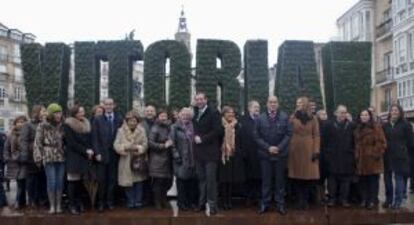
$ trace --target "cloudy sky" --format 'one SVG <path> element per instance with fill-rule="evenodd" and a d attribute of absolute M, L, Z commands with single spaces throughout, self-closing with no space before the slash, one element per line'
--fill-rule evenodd
<path fill-rule="evenodd" d="M 356 0 L 232 0 L 38 0 L 34 1 L 24 0 L 3 1 L 0 13 L 0 22 L 11 28 L 17 28 L 24 32 L 29 32 L 36 35 L 40 43 L 62 41 L 70 44 L 75 41 L 98 40 L 115 40 L 123 38 L 125 34 L 134 29 L 136 30 L 135 39 L 141 40 L 145 48 L 154 41 L 173 38 L 178 26 L 178 19 L 182 4 L 184 6 L 189 28 L 192 35 L 193 52 L 195 48 L 196 39 L 201 38 L 225 39 L 234 41 L 242 48 L 247 39 L 267 39 L 269 43 L 269 63 L 276 63 L 277 48 L 285 40 L 311 40 L 319 42 L 328 41 L 337 34 L 335 23 L 337 18 L 358 1 Z"/>

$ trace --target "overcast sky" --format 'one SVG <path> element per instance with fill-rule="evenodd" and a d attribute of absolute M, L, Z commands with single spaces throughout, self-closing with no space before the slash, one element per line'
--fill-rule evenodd
<path fill-rule="evenodd" d="M 173 39 L 178 26 L 178 20 L 182 4 L 184 6 L 189 28 L 192 35 L 192 46 L 194 51 L 197 38 L 204 38 L 225 39 L 235 41 L 242 51 L 246 39 L 267 39 L 269 43 L 269 63 L 276 63 L 277 47 L 285 40 L 312 40 L 318 42 L 328 41 L 337 34 L 335 22 L 337 18 L 358 1 L 356 0 L 64 0 L 11 0 L 1 2 L 0 22 L 9 27 L 32 33 L 37 36 L 37 41 L 41 43 L 62 41 L 68 43 L 79 41 L 115 40 L 124 38 L 124 34 L 136 28 L 135 39 L 141 40 L 145 48 L 154 41 L 165 39 Z"/>

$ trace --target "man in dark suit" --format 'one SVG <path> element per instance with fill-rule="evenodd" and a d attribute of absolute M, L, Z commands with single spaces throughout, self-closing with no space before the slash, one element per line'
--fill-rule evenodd
<path fill-rule="evenodd" d="M 92 137 L 93 147 L 96 152 L 96 160 L 99 162 L 97 172 L 99 185 L 98 192 L 98 211 L 102 212 L 106 206 L 111 211 L 114 207 L 114 191 L 117 182 L 117 178 L 118 156 L 113 148 L 113 144 L 116 136 L 117 130 L 122 124 L 122 117 L 118 114 L 114 112 L 115 105 L 113 99 L 108 98 L 103 101 L 105 113 L 94 120 L 92 126 Z"/>
<path fill-rule="evenodd" d="M 217 171 L 220 154 L 219 144 L 220 122 L 220 116 L 217 110 L 207 105 L 207 98 L 204 93 L 197 93 L 195 97 L 195 112 L 193 120 L 194 128 L 194 140 L 195 146 L 194 150 L 196 165 L 196 170 L 199 182 L 199 206 L 197 211 L 204 211 L 206 202 L 208 202 L 210 210 L 210 215 L 213 215 L 217 213 Z"/>
<path fill-rule="evenodd" d="M 244 158 L 246 167 L 247 177 L 247 197 L 249 205 L 254 202 L 258 201 L 260 197 L 261 183 L 261 178 L 260 163 L 258 157 L 258 146 L 254 138 L 254 133 L 256 121 L 260 115 L 260 104 L 256 101 L 253 100 L 248 103 L 248 112 L 241 118 L 240 122 L 241 126 L 240 136 L 240 145 L 244 154 Z"/>
<path fill-rule="evenodd" d="M 279 105 L 277 96 L 269 96 L 267 103 L 267 112 L 264 113 L 257 119 L 255 133 L 255 139 L 259 147 L 258 151 L 260 160 L 262 179 L 262 199 L 259 214 L 265 213 L 268 209 L 271 202 L 272 196 L 271 192 L 272 188 L 272 180 L 274 177 L 274 194 L 276 202 L 277 212 L 283 215 L 287 213 L 284 199 L 285 191 L 285 176 L 286 164 L 288 153 L 288 146 L 292 133 L 292 128 L 289 122 L 289 118 L 287 114 L 278 109 Z"/>

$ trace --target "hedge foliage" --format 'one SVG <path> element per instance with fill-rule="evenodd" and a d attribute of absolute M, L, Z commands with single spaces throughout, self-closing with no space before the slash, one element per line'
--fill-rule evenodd
<path fill-rule="evenodd" d="M 91 108 L 95 105 L 99 103 L 100 99 L 100 71 L 99 62 L 96 56 L 96 46 L 95 42 L 75 42 L 74 46 L 75 50 L 74 52 L 75 56 L 74 62 L 75 64 L 75 74 L 74 95 L 75 102 L 78 101 L 85 107 L 86 112 L 90 112 Z"/>
<path fill-rule="evenodd" d="M 144 60 L 145 64 L 144 71 L 144 96 L 146 104 L 152 104 L 158 107 L 164 107 L 179 108 L 190 105 L 191 95 L 191 56 L 184 43 L 173 40 L 164 40 L 153 43 L 149 46 L 145 52 Z M 169 89 L 169 100 L 166 99 L 166 87 L 165 82 L 166 68 L 166 63 L 167 59 L 170 59 L 169 78 L 170 82 Z"/>
<path fill-rule="evenodd" d="M 143 47 L 140 41 L 130 40 L 122 40 L 120 41 L 101 41 L 97 42 L 96 47 L 97 57 L 104 61 L 108 60 L 109 62 L 108 80 L 109 96 L 114 99 L 117 105 L 117 111 L 123 114 L 132 109 L 133 105 L 133 84 L 132 80 L 133 70 L 133 61 L 142 60 L 143 56 Z"/>
<path fill-rule="evenodd" d="M 313 42 L 309 41 L 285 41 L 279 48 L 278 57 L 276 83 L 275 81 L 275 93 L 279 98 L 279 103 L 281 108 L 289 113 L 293 113 L 296 106 L 296 99 L 301 96 L 306 96 L 312 99 L 316 104 L 318 108 L 321 108 L 323 104 L 319 76 L 316 67 L 315 55 Z"/>
<path fill-rule="evenodd" d="M 21 46 L 22 56 L 21 54 L 22 60 L 25 83 L 29 104 L 29 108 L 35 104 L 41 104 L 46 105 L 53 102 L 59 103 L 65 110 L 67 106 L 70 58 L 70 47 L 62 43 L 47 43 L 44 48 L 38 44 L 34 43 L 32 44 L 24 44 Z"/>
<path fill-rule="evenodd" d="M 221 106 L 227 105 L 232 106 L 238 111 L 240 104 L 240 85 L 237 78 L 241 70 L 241 55 L 240 50 L 234 42 L 230 41 L 206 39 L 200 39 L 197 41 L 196 60 L 196 77 L 197 75 L 196 90 L 199 92 L 203 92 L 207 95 L 210 104 L 217 107 L 217 90 L 218 86 L 221 87 Z M 221 59 L 221 68 L 217 68 L 217 59 Z"/>
<path fill-rule="evenodd" d="M 330 42 L 323 47 L 322 52 L 325 89 L 326 103 L 327 109 L 329 114 L 332 115 L 337 105 L 342 104 L 346 105 L 350 113 L 355 116 L 361 109 L 369 107 L 370 101 L 371 69 L 371 43 L 367 42 Z"/>
<path fill-rule="evenodd" d="M 21 45 L 22 68 L 24 76 L 26 95 L 27 100 L 29 109 L 31 109 L 33 105 L 40 104 L 44 104 L 46 103 L 44 99 L 42 99 L 43 95 L 42 94 L 43 85 L 42 84 L 43 81 L 42 76 L 41 64 L 42 58 L 42 51 L 43 49 L 41 45 L 37 43 L 31 44 L 25 44 Z"/>
<path fill-rule="evenodd" d="M 260 104 L 263 111 L 266 105 L 267 98 L 269 94 L 269 81 L 268 58 L 268 42 L 265 40 L 250 40 L 245 43 L 244 48 L 244 83 L 245 105 L 247 111 L 248 102 L 251 100 L 257 100 Z"/>

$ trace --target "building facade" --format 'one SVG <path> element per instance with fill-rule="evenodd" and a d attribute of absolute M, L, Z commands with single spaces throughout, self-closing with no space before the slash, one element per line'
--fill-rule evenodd
<path fill-rule="evenodd" d="M 33 43 L 36 37 L 32 34 L 23 32 L 17 29 L 11 29 L 0 23 L 0 131 L 6 131 L 9 129 L 14 117 L 21 115 L 27 115 L 26 96 L 24 85 L 24 81 L 21 62 L 20 51 L 20 45 L 23 43 Z"/>

